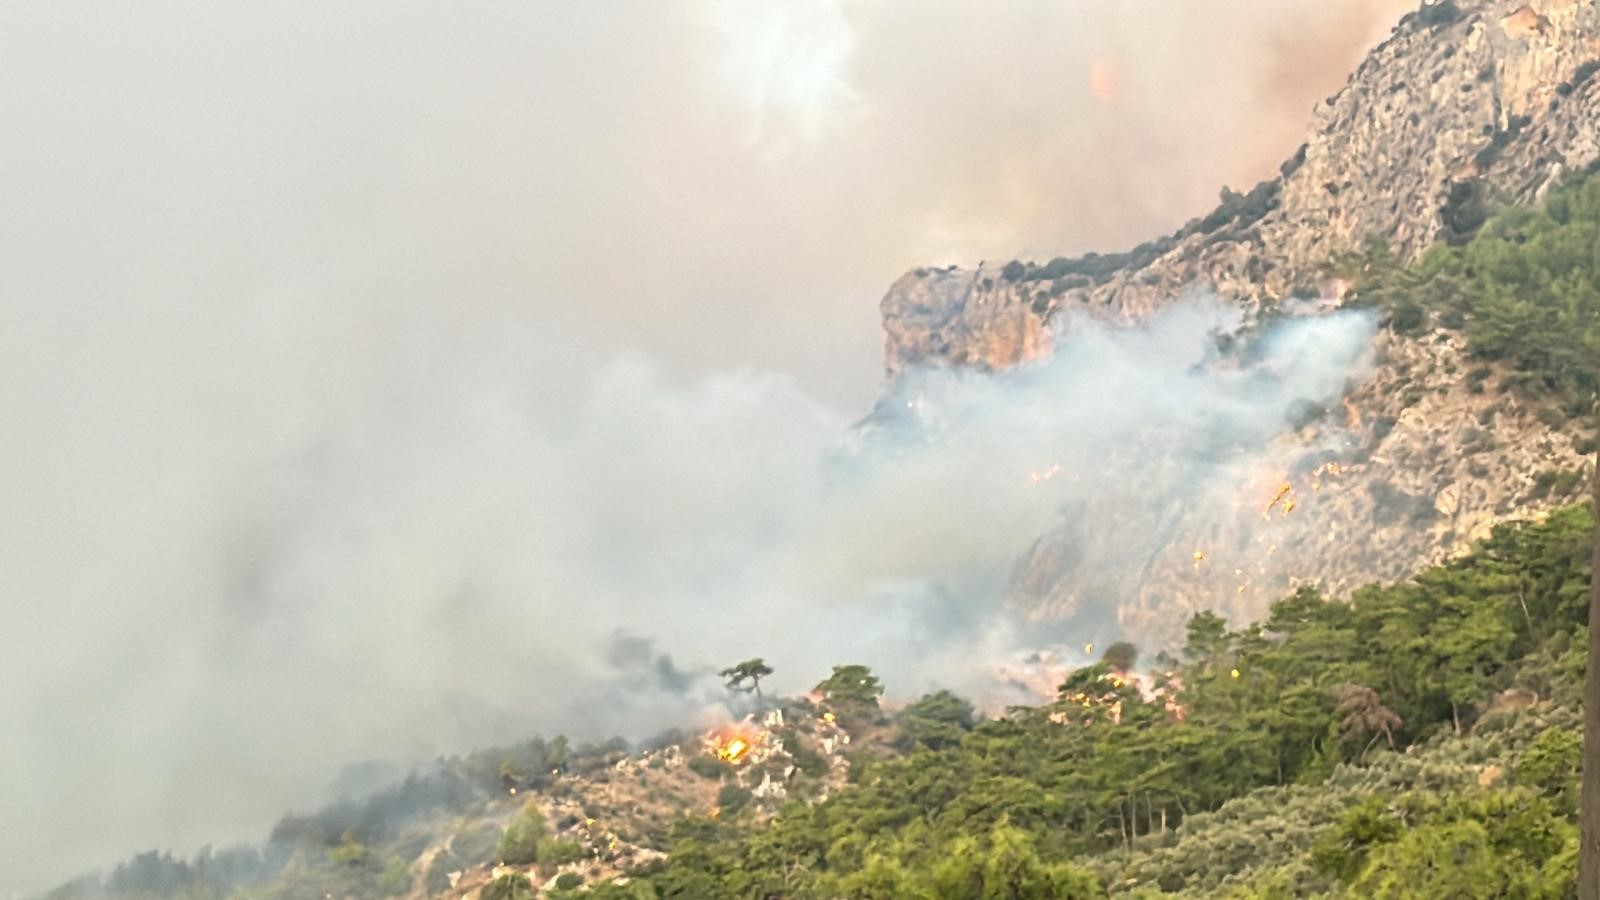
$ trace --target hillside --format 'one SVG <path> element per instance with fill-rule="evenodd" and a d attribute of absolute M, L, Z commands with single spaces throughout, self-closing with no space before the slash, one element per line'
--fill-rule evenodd
<path fill-rule="evenodd" d="M 1210 290 L 1259 318 L 1290 308 L 1289 297 L 1309 299 L 1299 308 L 1322 309 L 1357 302 L 1361 268 L 1335 262 L 1379 238 L 1402 264 L 1418 262 L 1430 245 L 1467 242 L 1496 207 L 1530 205 L 1600 156 L 1600 11 L 1595 5 L 1572 0 L 1444 0 L 1407 15 L 1338 92 L 1317 106 L 1308 139 L 1273 178 L 1243 192 L 1224 191 L 1220 207 L 1171 235 L 1125 253 L 913 271 L 895 283 L 882 301 L 887 367 L 892 376 L 924 364 L 1004 368 L 1044 356 L 1077 315 L 1136 322 L 1189 291 Z M 1172 637 L 1176 610 L 1215 608 L 1243 617 L 1259 615 L 1275 595 L 1306 583 L 1340 595 L 1372 578 L 1403 579 L 1421 565 L 1460 554 L 1498 522 L 1540 512 L 1565 499 L 1551 494 L 1540 473 L 1585 472 L 1591 430 L 1565 413 L 1497 389 L 1514 373 L 1470 349 L 1458 321 L 1432 316 L 1419 327 L 1384 330 L 1369 378 L 1351 384 L 1343 405 L 1275 445 L 1273 463 L 1251 478 L 1210 487 L 1239 496 L 1238 513 L 1226 518 L 1178 504 L 1146 511 L 1143 530 L 1173 536 L 1165 550 L 1111 584 L 1086 589 L 1085 572 L 1103 572 L 1117 544 L 1065 523 L 1019 564 L 1012 600 L 1035 616 L 1070 619 L 1112 595 L 1125 630 Z M 1286 482 L 1295 486 L 1295 515 L 1264 524 L 1258 514 Z M 1113 521 L 1128 499 L 1120 497 L 1084 518 Z M 1197 547 L 1209 558 L 1200 572 L 1189 563 Z M 1336 479 L 1315 474 L 1330 460 L 1339 466 Z M 1462 375 L 1482 366 L 1489 370 L 1470 381 Z"/>
<path fill-rule="evenodd" d="M 1253 625 L 1202 611 L 1181 618 L 1181 651 L 1150 654 L 1122 641 L 1102 649 L 1100 662 L 1067 672 L 1050 701 L 982 721 L 968 701 L 942 690 L 895 710 L 880 702 L 885 689 L 865 666 L 841 665 L 808 696 L 765 700 L 733 692 L 728 704 L 750 714 L 704 733 L 668 735 L 637 749 L 620 742 L 575 748 L 559 737 L 443 760 L 387 791 L 281 821 L 266 844 L 178 858 L 153 852 L 55 891 L 51 897 L 416 897 L 777 898 L 1286 897 L 1569 897 L 1574 887 L 1579 716 L 1595 519 L 1587 506 L 1561 506 L 1535 522 L 1495 526 L 1468 554 L 1392 584 L 1371 583 L 1334 598 L 1306 586 L 1279 597 Z M 1600 388 L 1600 173 L 1553 189 L 1539 211 L 1502 210 L 1461 247 L 1440 246 L 1409 267 L 1370 247 L 1358 290 L 1387 315 L 1397 345 L 1430 320 L 1461 319 L 1451 340 L 1502 370 L 1501 401 L 1574 404 Z M 1545 499 L 1577 492 L 1581 481 L 1573 474 L 1534 478 Z M 1462 372 L 1470 396 L 1489 395 L 1488 376 Z M 1562 302 L 1532 305 L 1523 298 L 1548 294 Z M 1523 464 L 1545 462 L 1536 444 Z"/>
<path fill-rule="evenodd" d="M 130 860 L 108 876 L 62 887 L 51 897 L 476 898 L 592 896 L 598 898 L 997 898 L 1137 896 L 1564 897 L 1572 892 L 1579 746 L 1576 735 L 1593 520 L 1588 508 L 1572 506 L 1535 525 L 1501 527 L 1473 554 L 1402 584 L 1365 587 L 1344 603 L 1304 590 L 1275 603 L 1265 621 L 1234 629 L 1209 612 L 1190 618 L 1181 654 L 1142 661 L 1132 645 L 1107 647 L 1102 662 L 1071 673 L 1052 702 L 980 723 L 961 699 L 941 691 L 891 713 L 880 706 L 875 679 L 859 666 L 838 668 L 811 697 L 773 701 L 748 722 L 636 751 L 541 741 L 445 761 L 372 798 L 281 821 L 267 844 L 178 859 L 154 853 Z"/>
<path fill-rule="evenodd" d="M 1036 704 L 987 711 L 944 689 L 905 701 L 869 669 L 844 659 L 805 696 L 766 697 L 733 678 L 723 721 L 645 740 L 580 745 L 547 737 L 437 760 L 385 789 L 283 817 L 264 842 L 181 857 L 156 850 L 57 888 L 50 898 L 381 898 L 665 900 L 1107 897 L 1573 897 L 1580 715 L 1595 516 L 1588 498 L 1597 443 L 1593 417 L 1600 372 L 1600 6 L 1576 0 L 1442 0 L 1419 7 L 1315 113 L 1311 135 L 1275 178 L 1244 192 L 1225 191 L 1218 210 L 1127 254 L 917 270 L 898 280 L 884 299 L 887 399 L 853 436 L 869 435 L 928 371 L 1026 372 L 1061 354 L 1085 321 L 1137 328 L 1190 293 L 1213 292 L 1244 315 L 1204 364 L 1243 371 L 1277 325 L 1341 309 L 1378 328 L 1374 345 L 1331 403 L 1271 410 L 1275 437 L 1245 459 L 1156 471 L 1174 453 L 1158 420 L 1090 472 L 1048 467 L 1011 476 L 1095 482 L 1063 508 L 1011 573 L 1009 603 L 1057 639 L 1109 610 L 1122 639 L 1083 646 L 1084 665 L 1062 672 Z M 1128 546 L 1158 548 L 1130 564 Z"/>

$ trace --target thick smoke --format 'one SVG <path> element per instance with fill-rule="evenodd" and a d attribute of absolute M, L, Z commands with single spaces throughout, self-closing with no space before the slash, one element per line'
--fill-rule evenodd
<path fill-rule="evenodd" d="M 641 731 L 711 699 L 702 669 L 764 652 L 793 689 L 845 657 L 878 663 L 904 692 L 922 688 L 961 635 L 982 633 L 1012 561 L 1064 498 L 1022 483 L 1054 453 L 1020 397 L 1077 404 L 1037 371 L 994 381 L 939 374 L 901 388 L 944 418 L 847 434 L 881 385 L 874 297 L 903 269 L 935 262 L 1115 249 L 1204 212 L 1219 185 L 1254 182 L 1292 152 L 1312 103 L 1331 90 L 1402 2 L 1183 3 L 1048 3 L 1005 7 L 816 4 L 801 15 L 739 3 L 442 5 L 401 3 L 119 6 L 69 2 L 0 6 L 0 305 L 1 606 L 12 635 L 0 667 L 0 892 L 31 888 L 139 848 L 251 837 L 348 759 L 419 757 L 542 730 Z"/>
<path fill-rule="evenodd" d="M 1297 403 L 1334 403 L 1370 340 L 1371 320 L 1355 314 L 1290 320 L 1242 355 L 1216 349 L 1236 318 L 1216 302 L 1194 299 L 1131 331 L 1074 320 L 1051 362 L 998 375 L 943 371 L 912 372 L 860 427 L 781 376 L 727 375 L 677 385 L 638 360 L 611 364 L 564 417 L 542 416 L 537 373 L 517 336 L 481 343 L 410 383 L 404 399 L 361 396 L 282 424 L 278 441 L 252 432 L 160 494 L 184 493 L 181 521 L 161 523 L 161 542 L 119 591 L 105 585 L 50 613 L 23 654 L 21 709 L 4 761 L 35 793 L 11 810 L 59 815 L 62 790 L 101 797 L 100 814 L 63 827 L 96 840 L 185 841 L 262 823 L 351 758 L 409 758 L 561 728 L 588 738 L 680 725 L 719 696 L 708 669 L 756 654 L 776 664 L 775 689 L 800 690 L 838 661 L 875 665 L 900 694 L 948 684 L 982 694 L 1013 639 L 1003 602 L 1011 569 L 1031 541 L 1107 491 L 1108 460 L 1157 452 L 1164 464 L 1148 492 L 1229 479 L 1282 430 Z M 1134 566 L 1169 540 L 1154 530 L 1106 565 Z M 371 388 L 407 381 L 399 370 L 371 372 Z M 1139 510 L 1128 508 L 1121 530 L 1140 540 Z M 139 529 L 138 515 L 107 509 L 118 528 Z"/>

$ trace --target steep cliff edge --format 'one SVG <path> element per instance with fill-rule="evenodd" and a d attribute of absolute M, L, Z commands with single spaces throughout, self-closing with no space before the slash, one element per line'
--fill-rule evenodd
<path fill-rule="evenodd" d="M 1335 252 L 1354 248 L 1368 235 L 1383 235 L 1404 257 L 1416 255 L 1442 233 L 1471 231 L 1489 201 L 1528 203 L 1567 171 L 1584 167 L 1600 157 L 1600 6 L 1580 0 L 1547 0 L 1529 5 L 1510 0 L 1431 4 L 1403 19 L 1388 40 L 1373 50 L 1342 90 L 1315 109 L 1311 136 L 1274 178 L 1243 194 L 1225 191 L 1223 205 L 1174 234 L 1125 253 L 1056 259 L 1045 265 L 1020 262 L 985 263 L 975 268 L 918 269 L 895 282 L 882 301 L 888 371 L 927 361 L 1002 367 L 1048 350 L 1048 323 L 1063 309 L 1078 306 L 1120 318 L 1139 318 L 1198 282 L 1244 302 L 1338 289 L 1318 284 L 1319 268 Z"/>
<path fill-rule="evenodd" d="M 1257 312 L 1293 295 L 1340 303 L 1348 286 L 1326 274 L 1327 261 L 1377 235 L 1408 261 L 1437 241 L 1469 237 L 1496 205 L 1533 203 L 1564 176 L 1600 161 L 1600 6 L 1579 0 L 1445 0 L 1407 15 L 1337 93 L 1316 107 L 1310 137 L 1273 178 L 1242 194 L 1224 190 L 1222 205 L 1171 235 L 1122 254 L 917 270 L 896 281 L 882 301 L 888 372 L 929 364 L 1000 369 L 1050 354 L 1071 309 L 1121 322 L 1136 321 L 1198 286 Z M 1283 436 L 1278 469 L 1253 484 L 1216 486 L 1241 492 L 1240 513 L 1230 521 L 1198 521 L 1180 504 L 1152 511 L 1172 540 L 1166 552 L 1110 583 L 1085 577 L 1116 544 L 1111 519 L 1089 529 L 1069 521 L 1058 533 L 1044 536 L 1018 568 L 1014 599 L 1036 615 L 1069 616 L 1091 604 L 1114 603 L 1124 626 L 1169 633 L 1187 609 L 1209 607 L 1248 617 L 1295 583 L 1314 583 L 1339 593 L 1371 580 L 1406 577 L 1416 566 L 1460 552 L 1499 521 L 1536 512 L 1562 500 L 1583 468 L 1585 438 L 1542 420 L 1540 412 L 1492 389 L 1501 372 L 1477 373 L 1457 333 L 1437 328 L 1417 335 L 1381 334 L 1374 374 L 1350 393 L 1345 411 Z M 1263 516 L 1259 507 L 1279 485 L 1291 483 L 1300 499 L 1294 516 Z"/>

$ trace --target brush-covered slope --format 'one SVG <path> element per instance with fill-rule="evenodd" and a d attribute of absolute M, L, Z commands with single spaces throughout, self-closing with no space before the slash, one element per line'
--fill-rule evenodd
<path fill-rule="evenodd" d="M 840 666 L 811 698 L 771 701 L 751 722 L 639 751 L 538 741 L 449 761 L 369 799 L 283 820 L 268 844 L 181 860 L 153 853 L 55 892 L 55 898 L 566 898 L 737 900 L 1185 897 L 1566 897 L 1575 879 L 1578 722 L 1593 519 L 1587 507 L 1570 507 L 1537 524 L 1501 527 L 1471 555 L 1404 583 L 1361 588 L 1347 601 L 1330 601 L 1308 590 L 1278 600 L 1262 622 L 1234 629 L 1209 612 L 1188 619 L 1180 655 L 1143 660 L 1131 644 L 1107 647 L 1102 661 L 1069 674 L 1052 702 L 979 722 L 962 699 L 940 691 L 894 712 L 881 707 L 871 673 Z"/>

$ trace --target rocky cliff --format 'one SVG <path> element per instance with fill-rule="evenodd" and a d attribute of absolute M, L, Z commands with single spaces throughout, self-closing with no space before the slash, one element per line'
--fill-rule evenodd
<path fill-rule="evenodd" d="M 928 364 L 1004 368 L 1050 353 L 1070 309 L 1119 321 L 1136 321 L 1199 285 L 1256 313 L 1292 295 L 1339 303 L 1347 286 L 1325 274 L 1329 259 L 1379 235 L 1404 259 L 1413 259 L 1436 240 L 1470 236 L 1494 205 L 1535 203 L 1562 176 L 1600 161 L 1600 6 L 1588 0 L 1442 0 L 1406 16 L 1335 94 L 1316 107 L 1310 135 L 1273 178 L 1244 193 L 1225 190 L 1219 208 L 1174 233 L 1125 253 L 913 271 L 895 282 L 882 302 L 888 372 Z M 1017 569 L 1016 600 L 1039 615 L 1067 615 L 1089 603 L 1115 602 L 1124 624 L 1169 633 L 1187 608 L 1210 607 L 1250 616 L 1293 583 L 1314 582 L 1338 593 L 1370 580 L 1405 577 L 1416 566 L 1459 552 L 1496 523 L 1569 500 L 1584 464 L 1581 437 L 1551 428 L 1538 412 L 1492 389 L 1499 373 L 1466 359 L 1459 335 L 1438 329 L 1418 336 L 1380 335 L 1375 373 L 1347 396 L 1346 410 L 1284 436 L 1276 472 L 1262 472 L 1261 485 L 1238 485 L 1240 514 L 1232 521 L 1191 521 L 1182 505 L 1158 511 L 1170 550 L 1113 583 L 1089 583 L 1098 543 L 1114 543 L 1114 526 L 1066 527 L 1043 538 Z M 1298 499 L 1295 514 L 1263 516 L 1259 506 L 1289 483 Z"/>

